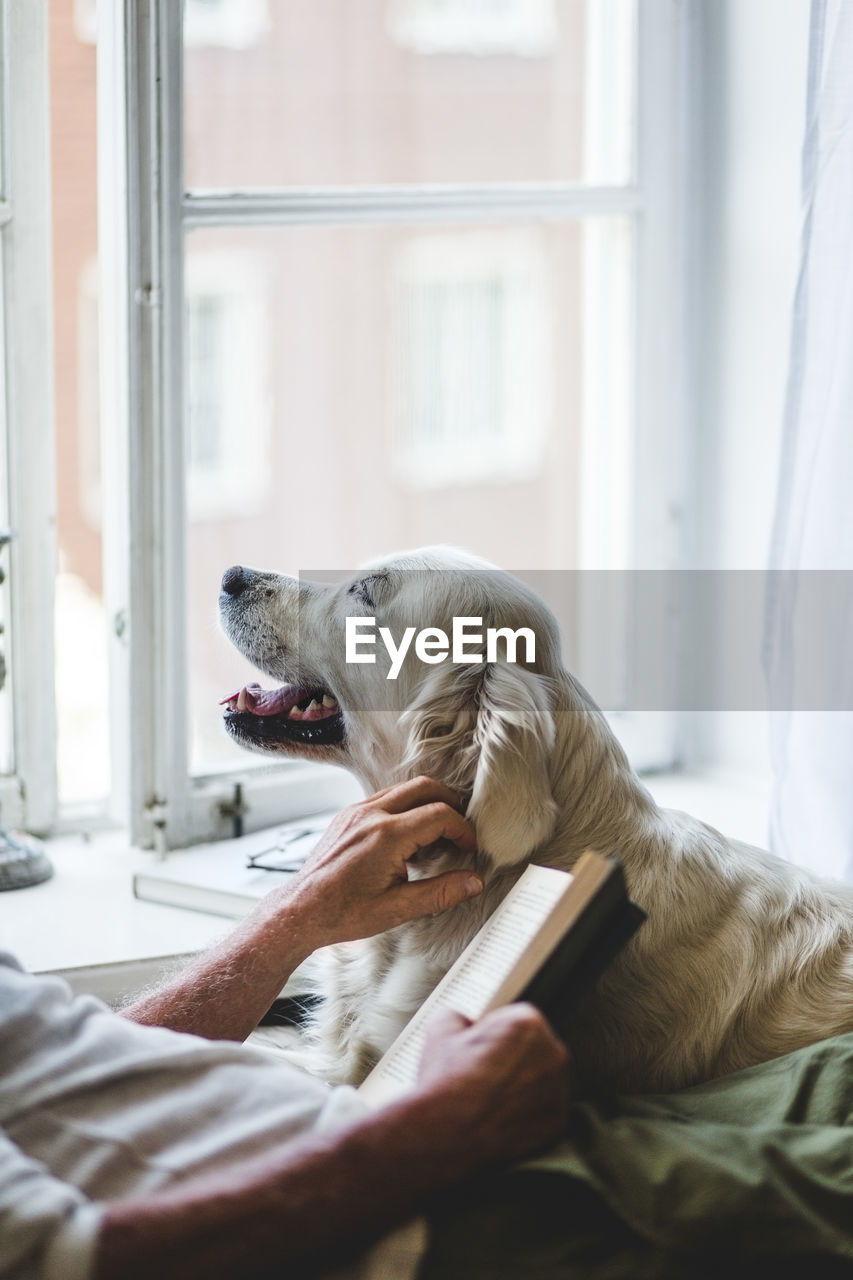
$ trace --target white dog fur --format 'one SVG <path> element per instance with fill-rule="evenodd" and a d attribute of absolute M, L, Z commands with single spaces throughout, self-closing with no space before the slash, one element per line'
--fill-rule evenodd
<path fill-rule="evenodd" d="M 326 1079 L 358 1083 L 531 860 L 569 869 L 585 848 L 620 853 L 632 897 L 647 911 L 648 920 L 580 1007 L 570 1041 L 581 1079 L 624 1092 L 669 1091 L 748 1066 L 853 1028 L 853 886 L 823 881 L 756 848 L 732 840 L 684 813 L 659 808 L 637 778 L 599 708 L 562 665 L 556 621 L 539 598 L 511 576 L 453 549 L 438 547 L 398 556 L 363 570 L 353 582 L 330 588 L 246 569 L 229 569 L 220 599 L 221 624 L 236 647 L 266 674 L 308 690 L 326 690 L 339 701 L 338 741 L 300 742 L 232 703 L 225 720 L 233 737 L 249 747 L 339 763 L 356 774 L 367 793 L 424 773 L 460 791 L 477 832 L 480 854 L 470 859 L 445 846 L 421 858 L 416 875 L 469 864 L 485 875 L 486 889 L 477 899 L 363 943 L 330 948 L 321 954 L 316 976 L 325 999 L 293 1056 Z M 537 640 L 535 663 L 426 666 L 410 653 L 396 681 L 386 680 L 379 646 L 376 666 L 344 663 L 344 617 L 357 613 L 374 616 L 398 638 L 405 625 L 451 627 L 453 616 L 481 616 L 485 627 L 533 627 Z"/>

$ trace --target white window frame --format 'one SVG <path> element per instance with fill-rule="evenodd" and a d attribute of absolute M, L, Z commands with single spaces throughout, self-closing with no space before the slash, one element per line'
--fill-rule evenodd
<path fill-rule="evenodd" d="M 187 43 L 197 46 L 245 48 L 257 42 L 269 28 L 268 0 L 216 0 L 211 8 L 202 0 L 185 0 L 187 7 L 186 35 Z M 98 39 L 98 0 L 74 0 L 74 24 L 79 40 L 93 45 Z"/>
<path fill-rule="evenodd" d="M 271 438 L 271 408 L 265 395 L 269 358 L 264 274 L 257 255 L 249 251 L 224 249 L 194 253 L 187 263 L 187 296 L 212 295 L 222 304 L 225 331 L 223 344 L 229 356 L 221 362 L 224 421 L 241 422 L 241 432 L 223 440 L 221 452 L 209 469 L 190 466 L 188 477 L 188 512 L 191 520 L 213 519 L 243 511 L 243 493 L 251 483 L 256 501 L 262 501 L 272 480 L 267 461 Z M 99 326 L 99 265 L 95 257 L 82 269 L 78 289 L 78 374 L 81 465 L 79 499 L 81 511 L 92 528 L 102 531 L 102 482 L 99 443 L 101 433 L 97 350 Z"/>
<path fill-rule="evenodd" d="M 695 125 L 689 97 L 689 54 L 696 62 L 701 52 L 691 41 L 692 8 L 672 1 L 638 0 L 636 168 L 639 174 L 633 314 L 630 337 L 635 411 L 631 427 L 633 450 L 624 435 L 628 419 L 619 383 L 586 366 L 584 417 L 598 428 L 582 432 L 579 568 L 592 571 L 581 584 L 580 619 L 600 617 L 598 608 L 584 609 L 582 591 L 601 592 L 604 572 L 614 571 L 614 591 L 624 597 L 618 574 L 634 568 L 673 569 L 684 566 L 684 533 L 679 521 L 688 487 L 689 416 L 687 393 L 690 356 L 687 322 L 688 258 L 691 212 L 688 208 L 687 154 L 690 129 Z M 607 718 L 636 769 L 660 771 L 678 764 L 678 717 L 674 711 L 611 710 Z M 618 268 L 594 222 L 586 226 L 584 330 L 603 334 L 587 350 L 606 353 L 614 335 L 602 332 L 613 312 L 605 299 L 619 284 Z M 623 630 L 610 634 L 610 653 L 603 652 L 600 629 L 579 633 L 579 651 L 586 670 L 622 671 L 628 687 L 628 651 L 632 622 L 626 611 Z M 614 0 L 598 0 L 587 34 L 587 62 L 600 67 L 624 64 L 628 51 L 606 46 L 602 37 L 606 6 Z M 587 154 L 600 157 L 602 172 L 618 171 L 623 158 L 607 154 L 601 142 L 613 133 L 595 112 L 588 119 Z M 613 97 L 600 104 L 603 114 L 625 108 Z M 607 458 L 622 457 L 621 471 L 601 462 Z M 609 400 L 605 406 L 590 399 L 590 389 Z M 625 546 L 634 547 L 631 561 L 625 559 Z"/>
<path fill-rule="evenodd" d="M 669 512 L 683 483 L 673 445 L 683 383 L 672 357 L 680 348 L 682 252 L 682 153 L 684 12 L 676 0 L 639 3 L 637 169 L 640 182 L 328 187 L 184 193 L 182 174 L 182 8 L 171 0 L 123 0 L 100 8 L 99 98 L 101 173 L 108 176 L 101 189 L 102 339 L 102 421 L 117 424 L 105 437 L 106 594 L 112 624 L 111 701 L 117 755 L 113 764 L 116 816 L 128 824 L 133 841 L 166 849 L 231 833 L 235 796 L 247 805 L 245 831 L 337 804 L 336 771 L 295 764 L 199 778 L 189 777 L 184 606 L 186 537 L 183 236 L 189 229 L 255 226 L 470 223 L 524 219 L 563 220 L 596 216 L 629 216 L 636 227 L 635 339 L 638 450 L 634 459 L 632 491 L 654 493 L 653 508 Z M 629 522 L 637 564 L 675 564 L 674 529 L 665 521 L 650 529 L 629 502 L 620 518 Z M 592 513 L 608 511 L 610 503 L 594 487 L 602 469 L 592 467 L 582 520 L 588 546 L 610 530 L 594 530 Z M 660 471 L 660 458 L 674 460 L 667 474 Z"/>
<path fill-rule="evenodd" d="M 55 820 L 57 798 L 55 705 L 52 691 L 56 500 L 53 407 L 53 349 L 47 34 L 47 0 L 1 0 L 0 17 L 2 60 L 0 229 L 3 252 L 3 389 L 6 517 L 18 536 L 3 552 L 5 633 L 0 640 L 10 664 L 5 688 L 0 697 L 11 700 L 12 772 L 0 777 L 0 825 L 40 832 L 48 831 Z"/>

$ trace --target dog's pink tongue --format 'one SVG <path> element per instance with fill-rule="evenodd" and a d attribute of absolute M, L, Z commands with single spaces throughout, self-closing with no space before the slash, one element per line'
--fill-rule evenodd
<path fill-rule="evenodd" d="M 275 689 L 269 690 L 263 689 L 257 682 L 246 686 L 235 694 L 221 700 L 220 705 L 236 702 L 239 710 L 246 710 L 258 716 L 269 716 L 288 713 L 302 695 L 297 686 L 287 684 Z"/>

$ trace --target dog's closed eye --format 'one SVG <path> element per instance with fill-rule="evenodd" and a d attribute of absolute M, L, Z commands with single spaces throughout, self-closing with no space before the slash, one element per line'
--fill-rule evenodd
<path fill-rule="evenodd" d="M 375 597 L 377 591 L 386 580 L 387 575 L 381 574 L 371 574 L 351 584 L 347 594 L 355 597 L 371 608 L 375 608 Z"/>

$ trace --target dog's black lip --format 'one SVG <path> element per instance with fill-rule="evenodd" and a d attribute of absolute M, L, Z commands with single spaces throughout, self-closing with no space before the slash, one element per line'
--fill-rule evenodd
<path fill-rule="evenodd" d="M 246 739 L 259 745 L 278 742 L 314 745 L 333 745 L 341 743 L 344 737 L 344 719 L 341 713 L 317 721 L 305 721 L 282 716 L 258 716 L 248 712 L 225 710 L 224 723 L 228 732 L 239 739 Z"/>

